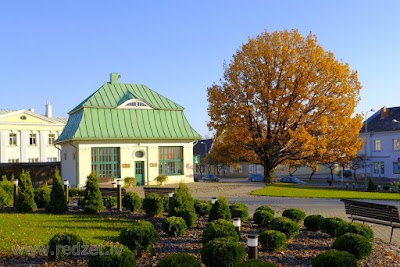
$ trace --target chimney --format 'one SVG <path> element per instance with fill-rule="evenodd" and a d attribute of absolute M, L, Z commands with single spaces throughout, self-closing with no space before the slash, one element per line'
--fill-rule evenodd
<path fill-rule="evenodd" d="M 110 76 L 110 82 L 113 86 L 114 85 L 118 84 L 118 79 L 122 77 L 117 73 L 111 73 Z"/>
<path fill-rule="evenodd" d="M 381 119 L 382 119 L 386 118 L 389 114 L 389 109 L 385 106 L 381 108 Z"/>
<path fill-rule="evenodd" d="M 49 118 L 52 118 L 52 105 L 47 101 L 46 100 L 45 111 L 45 116 Z"/>

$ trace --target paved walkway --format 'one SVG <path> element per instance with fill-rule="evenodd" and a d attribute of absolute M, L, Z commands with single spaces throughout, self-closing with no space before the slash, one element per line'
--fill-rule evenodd
<path fill-rule="evenodd" d="M 239 181 L 235 180 L 227 180 L 219 183 L 203 182 L 188 184 L 190 190 L 193 197 L 197 199 L 207 200 L 213 197 L 225 196 L 229 203 L 240 202 L 244 203 L 248 206 L 251 216 L 257 207 L 265 204 L 271 206 L 276 212 L 278 216 L 286 209 L 291 208 L 297 208 L 301 209 L 308 215 L 319 214 L 325 217 L 339 217 L 350 221 L 345 213 L 344 204 L 338 199 L 299 198 L 270 197 L 254 196 L 250 195 L 251 191 L 264 187 L 264 183 L 252 183 L 244 180 Z M 382 226 L 374 224 L 369 224 L 374 231 L 375 238 L 380 239 L 385 242 L 389 242 L 391 228 L 386 226 Z M 393 235 L 392 244 L 400 245 L 400 229 L 395 229 Z M 143 187 L 139 187 L 132 189 L 128 189 L 128 191 L 133 191 L 139 194 L 139 196 L 144 197 Z M 372 202 L 381 203 L 386 203 L 390 205 L 394 205 L 400 207 L 400 202 L 396 201 L 374 201 Z M 169 187 L 176 187 L 179 185 L 166 185 Z"/>

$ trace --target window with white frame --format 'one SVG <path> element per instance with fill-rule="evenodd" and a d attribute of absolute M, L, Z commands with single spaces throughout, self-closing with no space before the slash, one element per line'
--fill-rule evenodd
<path fill-rule="evenodd" d="M 374 140 L 374 151 L 381 151 L 381 140 Z"/>
<path fill-rule="evenodd" d="M 15 133 L 10 133 L 9 136 L 9 144 L 12 145 L 17 145 L 17 134 Z"/>
<path fill-rule="evenodd" d="M 29 144 L 32 145 L 37 145 L 37 135 L 32 133 L 30 135 Z"/>
<path fill-rule="evenodd" d="M 53 145 L 55 141 L 55 134 L 49 134 L 48 137 L 48 143 L 49 145 Z"/>

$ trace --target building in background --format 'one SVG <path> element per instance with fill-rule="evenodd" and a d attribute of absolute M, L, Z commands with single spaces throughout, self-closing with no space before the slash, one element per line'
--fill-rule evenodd
<path fill-rule="evenodd" d="M 0 163 L 15 163 L 38 162 L 56 162 L 60 161 L 60 150 L 54 144 L 55 140 L 58 138 L 66 124 L 68 118 L 56 118 L 52 116 L 52 108 L 50 103 L 46 103 L 46 115 L 36 114 L 33 109 L 9 110 L 0 110 Z"/>
<path fill-rule="evenodd" d="M 117 178 L 135 177 L 138 185 L 148 185 L 157 183 L 154 179 L 159 175 L 165 175 L 169 177 L 166 183 L 193 182 L 193 143 L 202 138 L 188 123 L 181 106 L 141 84 L 125 84 L 118 81 L 120 76 L 116 73 L 111 73 L 110 80 L 70 111 L 67 125 L 61 135 L 56 141 L 62 148 L 61 168 L 63 179 L 68 179 L 72 186 L 82 186 L 86 184 L 87 175 L 95 171 L 102 182 Z"/>

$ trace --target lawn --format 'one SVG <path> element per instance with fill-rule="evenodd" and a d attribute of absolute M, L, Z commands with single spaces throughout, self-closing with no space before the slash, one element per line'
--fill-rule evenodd
<path fill-rule="evenodd" d="M 305 187 L 301 185 L 283 184 L 276 184 L 272 185 L 269 185 L 261 189 L 255 190 L 250 194 L 260 196 L 270 196 L 289 197 L 312 198 L 335 198 L 364 199 L 387 200 L 400 200 L 400 193 L 373 192 L 368 192 L 348 190 L 329 188 L 325 188 Z"/>
<path fill-rule="evenodd" d="M 20 246 L 40 246 L 47 245 L 49 240 L 57 233 L 66 232 L 78 234 L 83 240 L 85 244 L 97 245 L 102 244 L 105 240 L 113 242 L 117 240 L 119 234 L 122 229 L 128 226 L 130 222 L 125 216 L 120 218 L 116 216 L 98 215 L 62 215 L 40 214 L 0 213 L 0 254 L 11 254 L 13 247 Z"/>

